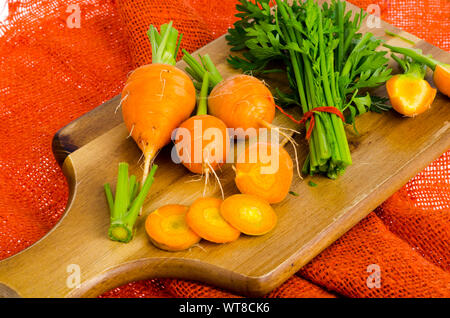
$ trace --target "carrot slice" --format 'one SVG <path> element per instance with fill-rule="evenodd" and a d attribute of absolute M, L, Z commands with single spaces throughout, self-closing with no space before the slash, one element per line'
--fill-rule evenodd
<path fill-rule="evenodd" d="M 245 194 L 235 194 L 224 200 L 220 208 L 220 212 L 223 218 L 235 228 L 247 235 L 262 235 L 267 233 L 273 229 L 277 222 L 277 216 L 270 204 L 257 196 Z"/>
<path fill-rule="evenodd" d="M 204 239 L 216 243 L 227 243 L 235 240 L 240 236 L 240 232 L 223 219 L 219 210 L 222 200 L 217 198 L 211 198 L 203 197 L 196 200 L 190 207 L 186 216 L 187 223 L 192 230 L 198 235 Z"/>
<path fill-rule="evenodd" d="M 250 146 L 240 155 L 235 169 L 236 173 L 235 182 L 241 193 L 255 195 L 266 200 L 269 203 L 277 203 L 282 201 L 288 194 L 293 178 L 293 163 L 291 157 L 283 147 L 266 143 L 257 143 Z M 267 151 L 261 151 L 262 146 Z M 251 159 L 253 153 L 254 160 Z"/>
<path fill-rule="evenodd" d="M 187 249 L 200 241 L 201 238 L 188 227 L 186 220 L 186 214 L 189 208 L 186 206 L 173 204 L 169 204 L 157 209 L 148 215 L 145 224 L 145 228 L 148 235 L 153 244 L 159 248 L 169 251 L 178 251 Z"/>

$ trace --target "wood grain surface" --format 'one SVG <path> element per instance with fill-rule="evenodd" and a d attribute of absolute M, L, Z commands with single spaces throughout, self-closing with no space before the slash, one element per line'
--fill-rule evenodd
<path fill-rule="evenodd" d="M 60 130 L 53 140 L 54 152 L 70 184 L 70 196 L 66 212 L 59 222 L 47 235 L 27 249 L 0 262 L 0 296 L 43 297 L 92 297 L 127 282 L 154 277 L 175 277 L 202 281 L 245 295 L 260 296 L 277 287 L 348 230 L 408 181 L 413 176 L 450 147 L 450 100 L 439 92 L 431 109 L 416 118 L 404 118 L 392 111 L 385 114 L 369 113 L 358 118 L 357 125 L 360 135 L 356 135 L 350 126 L 347 130 L 353 162 L 344 175 L 335 181 L 319 176 L 302 179 L 295 177 L 291 188 L 300 196 L 290 196 L 274 207 L 280 220 L 272 233 L 259 237 L 242 236 L 237 241 L 226 244 L 215 244 L 202 241 L 191 249 L 181 252 L 168 252 L 157 249 L 149 242 L 144 229 L 145 218 L 153 210 L 167 203 L 190 204 L 203 193 L 203 182 L 199 181 L 182 166 L 174 164 L 170 158 L 170 145 L 161 151 L 155 161 L 159 166 L 153 186 L 144 206 L 143 215 L 138 219 L 135 238 L 128 244 L 114 242 L 108 239 L 109 214 L 102 187 L 106 181 L 115 184 L 118 162 L 128 161 L 132 173 L 141 175 L 140 152 L 126 130 L 119 111 L 114 112 L 120 100 L 118 96 Z M 402 40 L 385 36 L 384 29 L 390 30 L 416 42 L 416 47 L 444 62 L 450 63 L 450 54 L 383 22 L 381 28 L 369 29 L 372 33 L 395 45 L 409 46 Z M 208 53 L 225 77 L 235 72 L 227 65 L 226 58 L 230 51 L 222 36 L 198 51 Z M 226 165 L 220 176 L 226 195 L 237 193 L 232 166 Z M 299 143 L 299 157 L 302 162 L 307 154 L 307 145 L 303 134 L 295 138 Z M 278 113 L 274 124 L 299 129 L 284 116 Z M 73 268 L 80 270 L 81 286 L 72 288 Z M 207 195 L 219 195 L 219 188 L 213 184 L 208 188 Z M 281 84 L 280 79 L 267 79 L 271 88 Z M 379 95 L 385 95 L 385 87 L 376 90 Z M 310 179 L 316 183 L 317 187 L 307 186 Z M 286 145 L 286 149 L 293 155 L 292 145 Z M 362 32 L 370 31 L 363 23 Z M 351 10 L 360 10 L 350 4 Z M 294 116 L 301 117 L 294 109 Z M 185 67 L 182 61 L 177 66 Z"/>

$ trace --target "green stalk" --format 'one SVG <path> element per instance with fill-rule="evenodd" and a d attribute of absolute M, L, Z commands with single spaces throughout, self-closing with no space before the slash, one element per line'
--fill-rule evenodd
<path fill-rule="evenodd" d="M 109 183 L 106 183 L 104 186 L 105 193 L 107 201 L 109 208 L 111 214 L 114 208 L 114 201 L 113 196 Z"/>
<path fill-rule="evenodd" d="M 337 59 L 337 69 L 339 70 L 341 69 L 344 57 L 344 48 L 345 44 L 344 37 L 344 24 L 343 17 L 344 19 L 343 7 L 343 3 L 339 1 L 336 5 L 336 16 L 338 28 L 338 35 L 339 39 Z M 321 25 L 318 26 L 321 28 Z"/>
<path fill-rule="evenodd" d="M 361 24 L 365 16 L 364 13 L 363 9 L 361 9 L 359 13 L 355 15 L 353 23 L 353 27 L 348 35 L 346 35 L 346 37 L 344 45 L 344 55 L 345 55 L 349 48 L 353 38 L 357 30 L 359 30 Z M 337 69 L 340 71 L 341 71 L 341 69 Z"/>
<path fill-rule="evenodd" d="M 404 41 L 409 44 L 414 45 L 415 45 L 415 42 L 404 37 L 400 35 L 390 31 L 386 30 L 385 29 L 385 34 L 390 36 L 392 37 L 396 37 Z"/>
<path fill-rule="evenodd" d="M 205 72 L 203 77 L 201 89 L 199 97 L 199 99 L 196 116 L 197 115 L 206 115 L 207 113 L 207 102 L 209 83 L 209 79 L 208 72 Z"/>
<path fill-rule="evenodd" d="M 123 222 L 127 225 L 129 229 L 132 229 L 137 218 L 140 210 L 151 187 L 154 181 L 154 175 L 158 167 L 155 163 L 151 169 L 149 174 L 144 183 L 141 190 L 132 204 L 126 216 L 124 217 Z"/>
<path fill-rule="evenodd" d="M 134 200 L 135 191 L 136 181 L 136 177 L 135 175 L 131 175 L 129 179 L 128 190 L 128 201 L 131 202 Z M 129 207 L 128 205 L 127 210 Z"/>
<path fill-rule="evenodd" d="M 324 92 L 325 93 L 326 103 L 330 106 L 334 105 L 333 104 L 333 100 L 330 88 L 329 77 L 327 69 L 326 58 L 324 44 L 324 37 L 322 23 L 322 12 L 319 7 L 318 9 L 319 21 L 318 27 L 319 37 L 319 48 L 320 54 L 319 54 L 321 70 L 322 79 Z"/>
<path fill-rule="evenodd" d="M 207 53 L 202 57 L 199 53 L 199 58 L 201 63 L 196 60 L 193 56 L 183 49 L 183 55 L 182 59 L 185 61 L 188 66 L 186 70 L 193 78 L 197 87 L 201 88 L 203 79 L 206 72 L 208 75 L 208 80 L 210 90 L 218 84 L 223 81 L 223 78 L 218 70 Z"/>
<path fill-rule="evenodd" d="M 223 81 L 223 78 L 218 70 L 212 61 L 209 55 L 205 54 L 206 55 L 199 55 L 203 65 L 208 72 L 210 77 L 212 78 L 212 82 L 213 86 L 214 86 Z"/>
<path fill-rule="evenodd" d="M 176 59 L 181 42 L 182 34 L 179 35 L 178 31 L 172 26 L 173 22 L 171 21 L 167 24 L 161 25 L 159 34 L 158 31 L 152 24 L 147 33 L 148 37 L 149 37 L 152 49 L 152 63 L 158 63 L 172 65 L 176 65 Z"/>
<path fill-rule="evenodd" d="M 114 200 L 109 184 L 104 184 L 105 193 L 111 213 L 110 222 L 110 226 L 108 231 L 108 235 L 111 240 L 122 242 L 128 242 L 132 239 L 134 230 L 134 225 L 140 210 L 153 182 L 155 173 L 158 165 L 153 166 L 140 191 L 137 195 L 139 185 L 134 175 L 128 177 L 128 164 L 122 161 L 119 165 L 119 169 L 116 188 L 116 192 Z"/>
<path fill-rule="evenodd" d="M 126 213 L 128 206 L 128 164 L 123 162 L 119 163 L 118 176 L 116 186 L 116 191 L 113 210 L 111 216 L 112 221 L 119 219 Z"/>
<path fill-rule="evenodd" d="M 334 68 L 334 54 L 330 54 L 329 57 L 328 65 L 330 65 L 331 66 L 330 77 L 331 90 L 333 101 L 333 105 L 338 108 L 341 109 L 340 100 L 339 100 L 337 92 L 336 79 Z"/>
<path fill-rule="evenodd" d="M 295 79 L 297 84 L 297 89 L 301 103 L 302 109 L 305 114 L 308 110 L 308 105 L 306 99 L 302 77 L 299 69 L 300 67 L 300 63 L 297 54 L 291 49 L 289 49 L 290 59 L 291 61 Z M 277 9 L 280 13 L 285 21 L 289 21 L 289 17 L 285 7 L 288 7 L 286 3 L 279 0 L 275 0 L 277 5 Z M 295 42 L 295 34 L 292 26 L 286 25 L 287 34 L 285 34 L 286 42 L 290 43 L 291 42 Z"/>
<path fill-rule="evenodd" d="M 428 67 L 434 71 L 437 65 L 442 65 L 444 64 L 440 62 L 432 58 L 433 57 L 426 56 L 414 49 L 393 46 L 386 44 L 382 44 L 387 48 L 388 48 L 393 52 L 402 54 L 411 58 L 417 62 L 427 65 Z"/>
<path fill-rule="evenodd" d="M 357 44 L 353 49 L 350 54 L 348 59 L 346 61 L 343 68 L 342 69 L 341 76 L 346 77 L 344 76 L 349 76 L 349 74 L 353 65 L 352 64 L 352 60 L 351 56 L 355 53 L 371 39 L 373 35 L 372 33 L 368 32 L 363 37 Z"/>
<path fill-rule="evenodd" d="M 324 36 L 322 22 L 323 24 L 322 16 L 322 12 L 319 7 L 317 10 L 319 19 L 318 27 L 319 47 L 319 54 L 322 82 L 322 86 L 324 90 L 325 99 L 328 106 L 334 106 L 334 101 L 329 80 L 329 74 L 327 66 L 327 58 L 324 45 Z M 316 124 L 319 129 L 320 123 L 324 122 L 324 133 L 323 133 L 327 140 L 328 152 L 326 156 L 322 159 L 335 158 L 340 157 L 336 149 L 337 142 L 335 139 L 334 128 L 329 119 L 329 117 L 334 115 L 324 114 L 316 114 L 316 117 L 320 120 L 316 120 Z"/>
<path fill-rule="evenodd" d="M 418 62 L 407 56 L 406 56 L 402 59 L 395 55 L 396 54 L 391 54 L 391 56 L 401 67 L 404 73 L 400 76 L 405 76 L 412 77 L 423 80 L 425 78 L 426 72 L 426 64 L 419 62 Z"/>

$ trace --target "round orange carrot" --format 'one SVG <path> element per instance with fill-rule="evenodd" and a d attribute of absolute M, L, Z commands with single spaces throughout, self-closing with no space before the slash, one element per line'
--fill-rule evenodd
<path fill-rule="evenodd" d="M 300 171 L 298 167 L 296 141 L 285 131 L 298 132 L 292 129 L 281 127 L 272 124 L 275 114 L 276 107 L 273 95 L 264 82 L 252 76 L 241 74 L 232 76 L 226 79 L 222 77 L 207 54 L 203 56 L 199 55 L 201 63 L 195 60 L 189 53 L 184 50 L 183 60 L 188 64 L 186 70 L 195 80 L 197 85 L 203 81 L 202 79 L 205 73 L 211 78 L 209 85 L 211 91 L 208 97 L 208 108 L 210 114 L 219 118 L 226 124 L 226 126 L 233 129 L 233 137 L 241 138 L 257 136 L 260 129 L 265 128 L 270 131 L 274 131 L 286 138 L 282 143 L 289 141 L 294 147 L 295 157 L 297 164 L 297 171 L 300 176 Z"/>
<path fill-rule="evenodd" d="M 180 149 L 181 163 L 192 172 L 197 174 L 208 173 L 212 170 L 215 170 L 226 162 L 229 145 L 229 137 L 227 129 L 223 121 L 213 116 L 205 114 L 206 115 L 198 115 L 191 117 L 182 123 L 178 129 L 175 139 L 175 145 L 179 144 L 184 141 L 184 136 L 189 136 L 188 145 L 184 144 L 185 147 Z M 182 152 L 189 149 L 186 154 Z M 180 129 L 186 129 L 184 132 Z"/>
<path fill-rule="evenodd" d="M 223 121 L 216 117 L 207 114 L 208 110 L 207 98 L 208 92 L 209 80 L 208 73 L 205 73 L 203 79 L 196 115 L 184 121 L 176 131 L 175 142 L 175 146 L 180 146 L 178 150 L 180 155 L 182 164 L 186 166 L 191 172 L 201 174 L 205 173 L 207 175 L 212 172 L 225 163 L 229 148 L 229 137 L 227 127 Z"/>
<path fill-rule="evenodd" d="M 247 194 L 235 194 L 224 200 L 220 208 L 220 212 L 223 218 L 232 226 L 241 232 L 248 235 L 262 235 L 267 233 L 273 229 L 277 222 L 277 215 L 268 202 L 256 196 Z"/>
<path fill-rule="evenodd" d="M 282 146 L 265 143 L 257 143 L 247 147 L 243 153 L 239 155 L 235 169 L 236 175 L 235 182 L 241 193 L 250 194 L 255 195 L 265 200 L 269 203 L 277 203 L 282 201 L 288 193 L 290 188 L 293 176 L 293 163 L 291 158 L 287 152 Z"/>
<path fill-rule="evenodd" d="M 148 215 L 145 224 L 145 228 L 148 235 L 153 244 L 159 248 L 169 251 L 179 251 L 187 249 L 200 241 L 201 238 L 194 232 L 189 227 L 186 221 L 186 214 L 188 210 L 187 206 L 174 204 L 170 204 L 159 208 Z"/>
<path fill-rule="evenodd" d="M 174 66 L 178 45 L 178 32 L 172 26 L 172 21 L 167 25 L 161 26 L 161 36 L 153 26 L 150 27 L 149 33 L 152 46 L 152 64 L 142 66 L 133 71 L 129 77 L 123 89 L 121 102 L 123 118 L 129 133 L 142 151 L 145 158 L 144 174 L 142 180 L 144 181 L 148 173 L 151 162 L 158 151 L 171 141 L 171 132 L 190 116 L 195 107 L 196 101 L 196 92 L 192 81 L 188 75 Z"/>
<path fill-rule="evenodd" d="M 240 236 L 240 232 L 225 221 L 221 215 L 219 210 L 222 200 L 217 198 L 205 198 L 198 198 L 190 207 L 186 216 L 187 223 L 192 230 L 198 235 L 204 239 L 216 243 L 227 243 L 235 240 Z"/>
<path fill-rule="evenodd" d="M 275 114 L 275 104 L 273 96 L 270 91 L 262 81 L 252 76 L 240 74 L 227 78 L 215 86 L 211 92 L 208 99 L 210 113 L 222 119 L 229 128 L 248 130 L 248 128 L 265 128 L 267 124 L 273 121 Z"/>

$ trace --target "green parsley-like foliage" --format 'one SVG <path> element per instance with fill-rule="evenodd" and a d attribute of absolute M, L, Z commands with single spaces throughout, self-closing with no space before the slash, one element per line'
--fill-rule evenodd
<path fill-rule="evenodd" d="M 355 117 L 369 111 L 381 112 L 389 109 L 383 100 L 370 94 L 360 95 L 365 89 L 383 85 L 390 77 L 391 70 L 387 65 L 388 59 L 385 51 L 376 50 L 382 42 L 369 32 L 363 35 L 358 31 L 366 15 L 362 10 L 355 14 L 346 10 L 345 1 L 334 0 L 321 6 L 315 0 L 297 1 L 276 0 L 276 7 L 269 7 L 270 0 L 239 0 L 237 17 L 240 18 L 228 32 L 226 38 L 233 51 L 240 51 L 240 55 L 233 55 L 228 58 L 229 65 L 255 75 L 285 70 L 291 93 L 282 93 L 276 88 L 278 103 L 300 105 L 303 114 L 321 106 L 335 106 L 345 115 L 346 123 L 355 125 Z M 332 179 L 343 173 L 346 167 L 351 164 L 351 158 L 342 120 L 333 113 L 315 113 L 316 123 L 309 143 L 310 151 L 302 171 L 309 174 L 323 173 Z"/>

